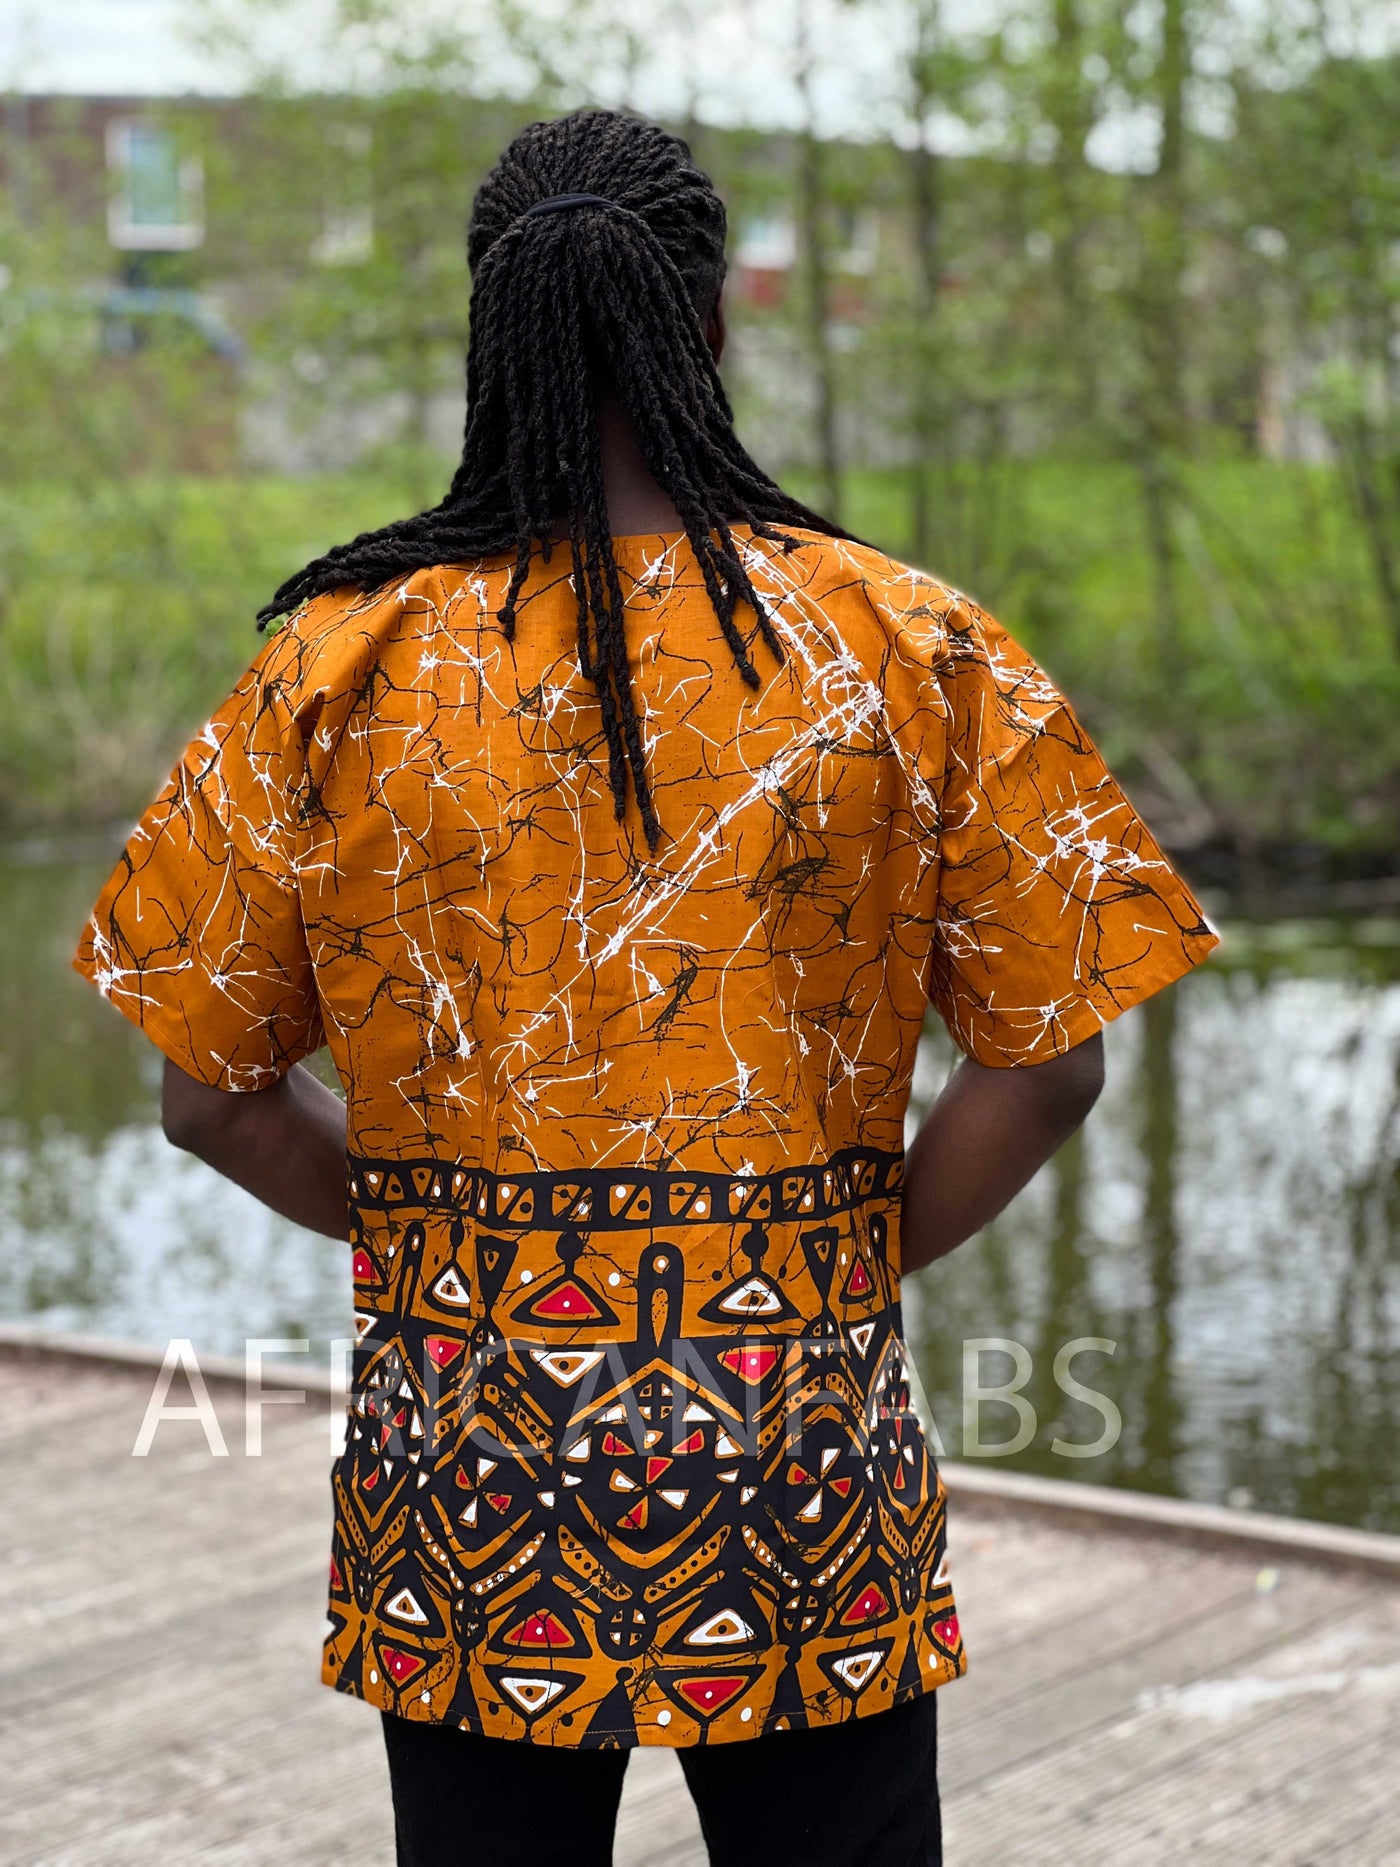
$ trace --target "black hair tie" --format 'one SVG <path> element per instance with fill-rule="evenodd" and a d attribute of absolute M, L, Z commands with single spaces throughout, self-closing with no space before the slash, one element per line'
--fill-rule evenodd
<path fill-rule="evenodd" d="M 561 211 L 580 206 L 613 206 L 618 205 L 605 197 L 590 193 L 573 192 L 543 199 L 534 203 L 524 211 L 522 218 Z"/>

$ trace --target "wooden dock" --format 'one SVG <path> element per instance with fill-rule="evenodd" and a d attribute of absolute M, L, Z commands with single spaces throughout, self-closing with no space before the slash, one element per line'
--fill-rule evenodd
<path fill-rule="evenodd" d="M 394 1859 L 378 1713 L 322 1688 L 317 1677 L 329 1532 L 330 1409 L 325 1399 L 265 1409 L 262 1457 L 244 1456 L 242 1393 L 211 1387 L 230 1455 L 211 1458 L 197 1422 L 163 1424 L 147 1458 L 131 1456 L 153 1377 L 147 1368 L 0 1353 L 0 1598 L 5 1639 L 0 1661 L 0 1859 L 17 1867 L 181 1867 L 194 1861 L 287 1867 L 382 1867 Z M 953 1512 L 952 1559 L 972 1671 L 940 1696 L 941 1775 L 949 1867 L 1202 1863 L 1400 1867 L 1400 1584 L 1378 1573 L 1229 1545 L 1195 1548 L 1132 1528 L 999 1510 L 973 1493 Z M 676 1763 L 668 1752 L 642 1750 L 630 1761 L 616 1852 L 617 1867 L 703 1867 L 705 1855 Z"/>

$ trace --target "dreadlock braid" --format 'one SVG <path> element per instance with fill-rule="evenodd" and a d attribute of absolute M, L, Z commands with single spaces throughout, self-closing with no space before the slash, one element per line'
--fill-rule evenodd
<path fill-rule="evenodd" d="M 286 581 L 258 615 L 261 626 L 321 593 L 352 585 L 368 591 L 424 567 L 511 553 L 512 570 L 498 619 L 509 641 L 535 545 L 548 557 L 551 538 L 566 525 L 576 603 L 579 667 L 597 691 L 617 819 L 623 820 L 631 787 L 651 850 L 661 839 L 628 664 L 624 598 L 609 531 L 597 408 L 604 388 L 621 399 L 648 469 L 676 507 L 723 635 L 743 681 L 756 688 L 760 679 L 735 615 L 739 604 L 751 607 L 769 653 L 782 660 L 780 640 L 739 556 L 731 527 L 746 523 L 756 535 L 791 544 L 775 526 L 792 525 L 836 536 L 847 534 L 784 493 L 743 449 L 703 328 L 724 283 L 726 216 L 721 200 L 684 141 L 645 121 L 606 111 L 587 110 L 526 127 L 509 145 L 476 194 L 466 242 L 473 283 L 467 368 L 467 412 L 462 458 L 439 505 L 334 548 Z M 537 204 L 575 193 L 598 197 L 559 212 L 530 213 Z"/>

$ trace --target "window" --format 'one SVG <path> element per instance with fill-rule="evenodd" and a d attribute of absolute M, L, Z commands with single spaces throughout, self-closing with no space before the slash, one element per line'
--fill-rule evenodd
<path fill-rule="evenodd" d="M 791 216 L 779 209 L 753 215 L 743 223 L 734 251 L 736 266 L 736 296 L 756 309 L 776 309 L 786 298 L 788 280 L 797 256 L 796 230 Z"/>
<path fill-rule="evenodd" d="M 742 268 L 758 271 L 785 271 L 791 268 L 796 258 L 796 230 L 791 216 L 779 210 L 752 216 L 744 224 L 735 249 L 735 261 Z"/>
<path fill-rule="evenodd" d="M 142 121 L 116 121 L 109 125 L 107 136 L 107 163 L 112 186 L 108 209 L 108 235 L 113 246 L 130 251 L 185 251 L 198 247 L 203 241 L 203 173 L 198 157 L 181 156 L 173 134 L 161 126 Z"/>

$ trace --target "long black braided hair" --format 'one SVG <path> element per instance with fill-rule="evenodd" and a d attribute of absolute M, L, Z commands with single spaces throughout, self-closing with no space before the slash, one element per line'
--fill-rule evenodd
<path fill-rule="evenodd" d="M 440 504 L 333 549 L 287 580 L 258 615 L 261 626 L 319 594 L 349 585 L 369 591 L 420 568 L 514 551 L 514 568 L 498 618 L 509 641 L 534 546 L 548 559 L 550 535 L 567 525 L 576 597 L 579 663 L 598 693 L 617 819 L 624 820 L 629 778 L 651 850 L 662 836 L 651 793 L 628 666 L 622 591 L 610 539 L 597 414 L 599 390 L 612 388 L 625 408 L 647 467 L 677 508 L 726 641 L 746 684 L 760 681 L 734 614 L 739 603 L 751 605 L 769 652 L 781 661 L 782 647 L 734 545 L 733 523 L 791 546 L 775 524 L 848 535 L 780 490 L 742 447 L 703 327 L 718 300 L 725 272 L 726 208 L 683 140 L 646 121 L 609 111 L 585 110 L 523 129 L 478 189 L 468 230 L 467 254 L 472 276 L 464 454 Z M 561 196 L 593 197 L 552 211 Z"/>

